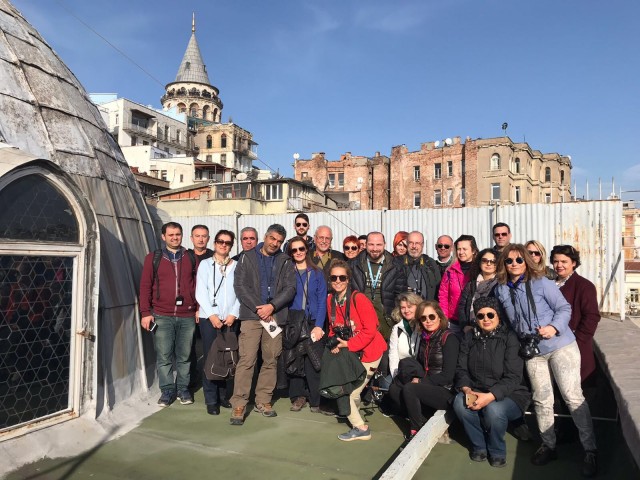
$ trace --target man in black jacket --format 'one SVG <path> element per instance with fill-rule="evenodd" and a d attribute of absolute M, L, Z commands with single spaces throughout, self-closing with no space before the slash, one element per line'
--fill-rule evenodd
<path fill-rule="evenodd" d="M 334 259 L 346 260 L 344 254 L 338 251 L 331 249 L 331 246 L 333 237 L 331 228 L 325 225 L 317 227 L 314 239 L 315 244 L 312 250 L 312 262 L 324 271 L 325 278 L 328 282 L 329 271 L 331 262 Z"/>
<path fill-rule="evenodd" d="M 408 234 L 407 241 L 408 247 L 407 254 L 396 258 L 395 261 L 402 268 L 406 278 L 407 287 L 409 291 L 417 294 L 425 300 L 437 300 L 438 289 L 441 279 L 440 269 L 434 259 L 423 253 L 424 245 L 424 238 L 423 234 L 417 231 L 413 231 Z"/>

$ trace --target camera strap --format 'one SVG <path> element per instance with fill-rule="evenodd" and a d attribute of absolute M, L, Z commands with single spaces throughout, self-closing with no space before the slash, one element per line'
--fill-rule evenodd
<path fill-rule="evenodd" d="M 536 333 L 533 329 L 533 323 L 531 320 L 531 315 L 532 311 L 536 321 L 535 323 L 539 325 L 535 303 L 529 280 L 524 282 L 527 301 L 527 305 L 528 309 L 527 316 L 523 315 L 529 331 L 529 333 Z M 517 315 L 516 299 L 516 295 L 515 290 L 521 282 L 519 281 L 512 285 L 514 286 L 509 285 L 510 296 L 514 309 L 514 310 Z"/>
<path fill-rule="evenodd" d="M 351 325 L 347 323 L 349 320 L 350 316 L 351 292 L 348 288 L 345 297 L 345 304 L 344 308 L 337 304 L 337 296 L 334 294 L 331 304 L 331 313 L 330 318 L 332 329 L 336 324 L 336 308 L 340 309 L 340 310 L 343 315 L 343 325 Z"/>

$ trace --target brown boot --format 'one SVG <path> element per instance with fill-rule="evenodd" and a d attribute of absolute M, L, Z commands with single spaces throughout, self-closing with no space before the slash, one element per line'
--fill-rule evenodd
<path fill-rule="evenodd" d="M 291 408 L 290 406 L 290 411 L 298 412 L 302 410 L 305 406 L 307 402 L 306 398 L 301 396 L 302 397 L 297 397 L 292 403 Z"/>
<path fill-rule="evenodd" d="M 233 408 L 231 417 L 230 418 L 230 424 L 236 426 L 242 426 L 244 422 L 245 412 L 245 407 L 243 406 L 241 407 L 237 407 Z"/>

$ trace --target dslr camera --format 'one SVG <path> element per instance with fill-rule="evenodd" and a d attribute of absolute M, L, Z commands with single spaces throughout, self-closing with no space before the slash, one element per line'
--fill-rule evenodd
<path fill-rule="evenodd" d="M 350 326 L 341 325 L 339 326 L 334 326 L 333 329 L 335 335 L 327 340 L 326 346 L 330 351 L 337 347 L 340 338 L 345 341 L 349 339 L 353 336 L 353 332 Z"/>
<path fill-rule="evenodd" d="M 526 360 L 534 357 L 540 354 L 539 343 L 542 338 L 541 334 L 535 333 L 530 334 L 525 334 L 520 340 L 520 346 L 519 353 L 520 357 Z"/>

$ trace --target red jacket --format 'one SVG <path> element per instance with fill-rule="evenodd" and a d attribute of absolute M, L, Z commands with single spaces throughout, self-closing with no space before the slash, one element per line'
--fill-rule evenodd
<path fill-rule="evenodd" d="M 350 299 L 350 309 L 349 314 L 354 335 L 347 342 L 349 351 L 354 352 L 364 352 L 361 361 L 364 363 L 368 363 L 378 360 L 387 349 L 387 345 L 384 339 L 378 330 L 378 321 L 376 312 L 371 302 L 367 296 L 357 291 L 352 291 Z M 333 294 L 330 294 L 327 298 L 327 309 L 329 320 L 329 336 L 334 336 L 332 316 Z M 345 325 L 344 316 L 346 308 L 334 307 L 336 325 Z"/>
<path fill-rule="evenodd" d="M 186 249 L 182 248 L 182 258 L 174 263 L 170 260 L 165 249 L 163 249 L 163 255 L 158 268 L 159 282 L 153 280 L 153 252 L 149 253 L 145 258 L 140 281 L 140 288 L 139 305 L 142 318 L 153 314 L 178 317 L 191 317 L 195 319 L 195 313 L 197 309 L 195 297 L 195 279 L 193 275 L 193 268 L 190 257 L 186 253 Z M 176 306 L 176 298 L 178 294 L 178 285 L 183 301 L 181 306 Z M 159 297 L 157 294 L 158 282 L 160 292 Z M 180 275 L 180 282 L 177 281 Z"/>
<path fill-rule="evenodd" d="M 463 273 L 460 262 L 456 260 L 445 272 L 440 285 L 438 299 L 440 305 L 446 317 L 455 323 L 458 323 L 458 305 L 460 297 L 465 286 L 470 281 L 470 273 Z"/>

